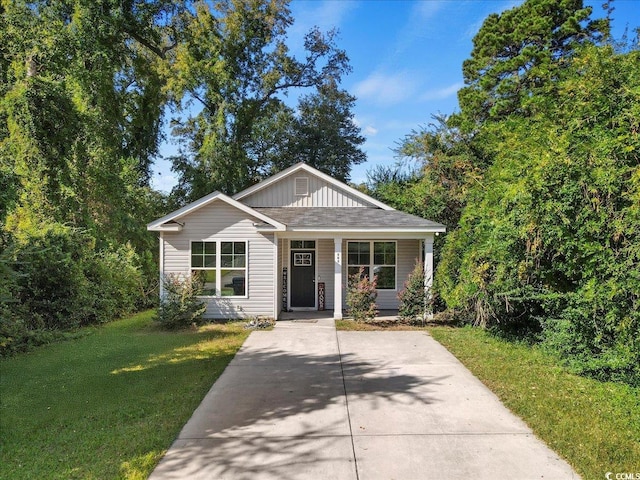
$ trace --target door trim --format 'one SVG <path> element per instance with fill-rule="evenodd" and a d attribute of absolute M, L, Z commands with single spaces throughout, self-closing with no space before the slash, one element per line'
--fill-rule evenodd
<path fill-rule="evenodd" d="M 314 279 L 318 278 L 318 260 L 317 239 L 313 239 L 315 246 L 314 248 L 291 248 L 291 242 L 299 239 L 288 239 L 288 249 L 287 262 L 289 274 L 287 280 L 288 283 L 287 288 L 287 297 L 288 307 L 290 311 L 318 311 L 318 301 L 317 280 L 314 283 L 314 307 L 291 307 L 291 287 L 292 271 L 293 265 L 291 264 L 292 252 L 299 251 L 314 251 Z"/>

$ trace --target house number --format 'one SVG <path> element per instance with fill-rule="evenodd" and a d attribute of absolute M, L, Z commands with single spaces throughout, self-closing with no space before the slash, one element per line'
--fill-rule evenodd
<path fill-rule="evenodd" d="M 335 262 L 339 264 L 341 264 L 341 254 L 340 252 L 336 252 L 335 255 Z"/>

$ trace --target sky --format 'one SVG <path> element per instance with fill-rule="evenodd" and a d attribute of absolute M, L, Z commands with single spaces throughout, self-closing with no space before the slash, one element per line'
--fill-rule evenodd
<path fill-rule="evenodd" d="M 335 28 L 340 32 L 336 43 L 348 54 L 353 71 L 343 79 L 341 86 L 357 98 L 354 110 L 354 120 L 367 140 L 361 148 L 367 155 L 367 162 L 353 167 L 350 181 L 357 184 L 366 181 L 367 173 L 378 165 L 394 165 L 396 161 L 394 150 L 402 139 L 413 131 L 428 127 L 433 115 L 454 113 L 458 109 L 457 92 L 463 85 L 462 62 L 470 56 L 473 38 L 489 14 L 502 12 L 520 4 L 523 0 L 293 0 L 290 5 L 294 22 L 288 33 L 287 43 L 292 53 L 301 58 L 305 52 L 302 46 L 305 33 L 317 25 L 323 32 Z M 614 0 L 613 33 L 615 38 L 620 38 L 625 29 L 640 25 L 640 0 Z M 154 188 L 167 192 L 175 185 L 176 179 L 168 161 L 161 158 L 156 161 L 152 183 Z M 175 153 L 177 147 L 166 141 L 160 148 L 161 157 L 166 157 Z M 594 6 L 593 18 L 604 16 L 600 1 L 586 0 L 585 4 Z"/>

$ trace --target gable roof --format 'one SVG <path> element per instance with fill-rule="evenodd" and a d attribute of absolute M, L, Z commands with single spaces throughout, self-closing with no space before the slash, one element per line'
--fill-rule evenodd
<path fill-rule="evenodd" d="M 148 224 L 146 230 L 153 231 L 180 231 L 182 227 L 178 220 L 190 213 L 216 201 L 221 201 L 246 213 L 262 221 L 278 230 L 285 230 L 285 225 L 222 193 L 218 191 L 216 191 L 169 214 Z"/>
<path fill-rule="evenodd" d="M 378 208 L 348 207 L 254 207 L 257 211 L 285 225 L 288 231 L 329 231 L 338 230 L 342 232 L 349 231 L 393 231 L 446 232 L 446 226 L 411 214 L 395 210 L 385 210 Z"/>
<path fill-rule="evenodd" d="M 304 163 L 300 162 L 238 193 L 233 196 L 233 199 L 240 201 L 245 198 L 276 183 L 293 174 L 303 171 L 316 176 L 334 186 L 360 199 L 374 207 L 385 210 L 394 210 L 393 208 L 334 178 Z"/>

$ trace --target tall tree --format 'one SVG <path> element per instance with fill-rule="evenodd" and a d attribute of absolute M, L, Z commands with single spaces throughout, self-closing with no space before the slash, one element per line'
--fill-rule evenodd
<path fill-rule="evenodd" d="M 342 181 L 349 181 L 350 168 L 365 161 L 367 156 L 360 148 L 365 139 L 355 122 L 352 110 L 356 98 L 344 90 L 339 89 L 335 81 L 330 80 L 319 86 L 315 93 L 302 96 L 299 101 L 297 112 L 286 132 L 282 137 L 286 142 L 273 158 L 270 171 L 274 173 L 298 162 L 302 161 Z"/>
<path fill-rule="evenodd" d="M 591 20 L 592 8 L 583 6 L 583 0 L 526 0 L 523 4 L 499 14 L 490 14 L 474 38 L 471 57 L 463 62 L 463 73 L 466 86 L 458 92 L 461 113 L 456 122 L 468 130 L 474 130 L 488 119 L 500 119 L 512 113 L 525 114 L 536 110 L 536 103 L 550 98 L 556 81 L 579 45 L 586 43 L 598 43 L 609 35 L 609 18 Z"/>
<path fill-rule="evenodd" d="M 174 159 L 174 168 L 179 174 L 180 178 L 176 193 L 184 199 L 192 199 L 214 190 L 230 193 L 246 187 L 260 178 L 262 164 L 248 155 L 255 143 L 255 136 L 262 120 L 279 109 L 279 96 L 287 94 L 291 89 L 316 87 L 331 79 L 337 81 L 350 69 L 345 52 L 335 46 L 335 31 L 324 35 L 316 28 L 306 35 L 304 45 L 307 54 L 304 60 L 298 60 L 290 54 L 285 43 L 287 28 L 293 23 L 286 0 L 220 0 L 213 2 L 196 4 L 195 11 L 184 14 L 185 28 L 171 68 L 177 73 L 169 88 L 178 107 L 192 107 L 196 103 L 201 110 L 185 121 L 177 123 L 173 133 L 186 140 L 180 155 Z"/>
<path fill-rule="evenodd" d="M 491 148 L 494 161 L 485 174 L 481 184 L 474 188 L 462 216 L 460 229 L 449 236 L 436 279 L 448 306 L 471 312 L 478 323 L 526 326 L 541 329 L 543 338 L 578 370 L 605 379 L 618 379 L 640 384 L 640 88 L 640 50 L 635 49 L 617 54 L 612 46 L 583 46 L 574 56 L 563 79 L 555 85 L 562 102 L 549 102 L 546 110 L 527 117 L 514 115 L 483 127 L 494 132 Z"/>
<path fill-rule="evenodd" d="M 87 3 L 77 0 L 3 2 L 1 40 L 5 77 L 0 104 L 0 150 L 1 172 L 12 171 L 14 176 L 6 180 L 16 187 L 16 196 L 9 221 L 10 226 L 15 232 L 41 221 L 56 221 L 94 230 L 102 238 L 127 239 L 127 225 L 141 221 L 128 218 L 132 200 L 141 196 L 132 191 L 148 184 L 151 161 L 157 150 L 163 104 L 162 79 L 159 62 L 171 47 L 168 27 L 160 20 L 180 9 L 169 0 L 120 2 L 108 0 Z"/>

